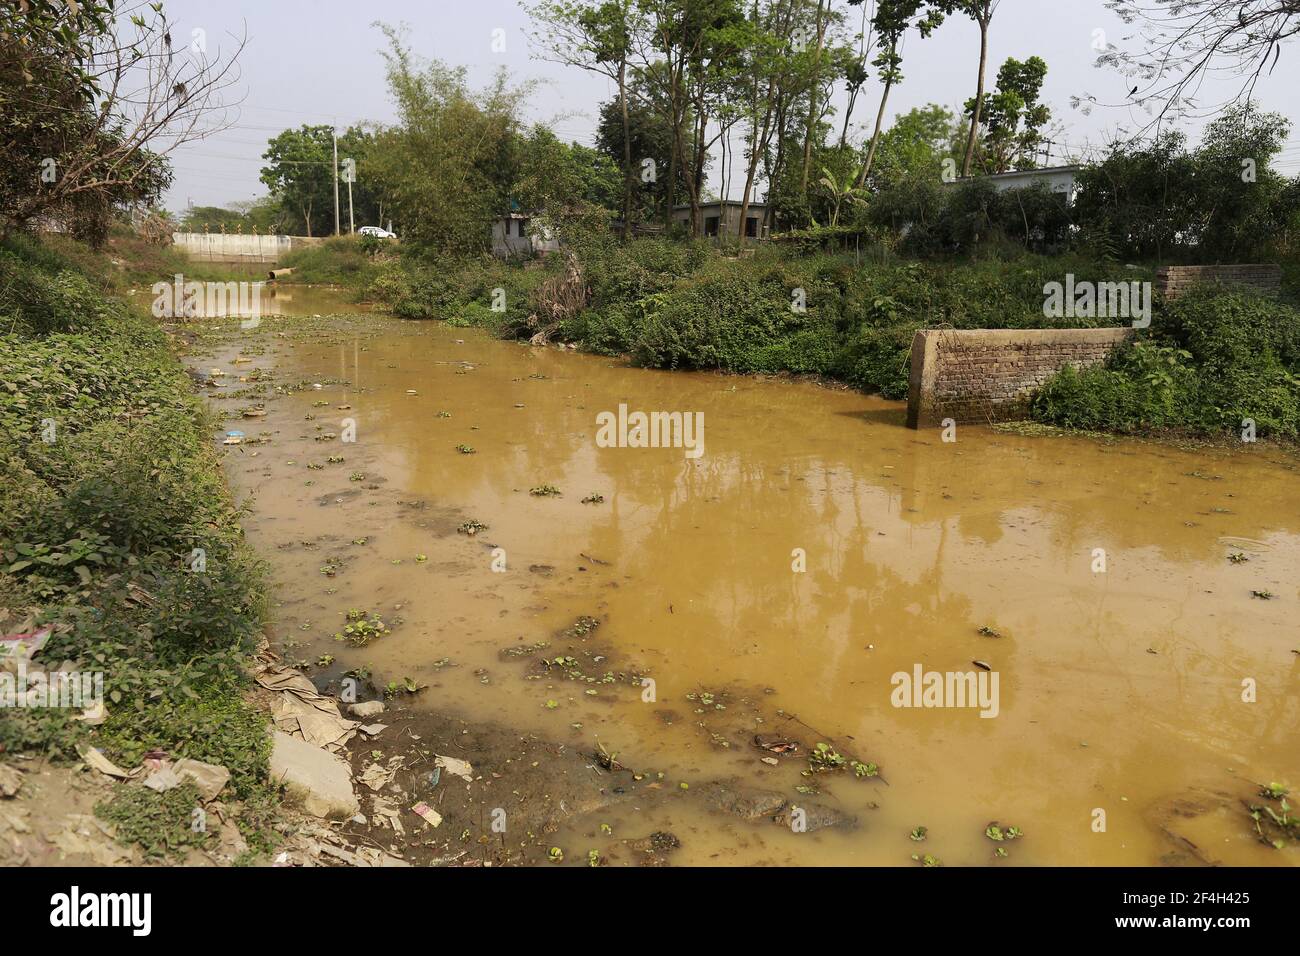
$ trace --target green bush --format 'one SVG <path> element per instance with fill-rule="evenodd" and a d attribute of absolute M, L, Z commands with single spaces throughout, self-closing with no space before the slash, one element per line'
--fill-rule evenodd
<path fill-rule="evenodd" d="M 957 328 L 1028 328 L 1060 325 L 1043 315 L 1044 285 L 1073 272 L 1079 280 L 1113 278 L 1113 270 L 1079 258 L 1023 256 L 1011 261 L 858 265 L 850 255 L 790 255 L 784 248 L 762 247 L 749 259 L 731 259 L 700 246 L 640 239 L 625 246 L 607 243 L 582 262 L 591 292 L 591 308 L 561 326 L 561 335 L 601 354 L 630 353 L 641 364 L 658 367 L 718 368 L 730 371 L 782 371 L 827 374 L 894 399 L 906 396 L 911 341 L 915 330 L 938 325 Z M 790 309 L 795 289 L 804 289 L 807 311 L 801 314 Z M 1124 278 L 1149 278 L 1149 272 L 1126 273 Z"/>
<path fill-rule="evenodd" d="M 102 672 L 109 720 L 94 730 L 56 710 L 15 710 L 0 721 L 0 750 L 34 749 L 69 758 L 86 737 L 129 764 L 148 748 L 227 764 L 241 793 L 257 785 L 266 775 L 265 718 L 242 699 L 244 659 L 259 637 L 264 607 L 261 567 L 242 541 L 237 513 L 221 480 L 210 422 L 159 326 L 104 295 L 67 260 L 13 242 L 0 249 L 11 295 L 0 307 L 0 439 L 0 606 L 11 613 L 4 627 L 57 624 L 40 661 L 73 660 L 81 671 Z M 193 548 L 205 551 L 206 570 L 189 570 Z"/>
<path fill-rule="evenodd" d="M 812 276 L 801 276 L 762 264 L 716 262 L 689 279 L 681 280 L 669 290 L 641 298 L 642 317 L 630 350 L 639 363 L 653 367 L 716 368 L 733 372 L 767 372 L 826 373 L 836 353 L 835 321 L 839 299 L 832 289 Z M 795 310 L 796 290 L 802 290 L 802 311 Z"/>
<path fill-rule="evenodd" d="M 277 264 L 277 268 L 292 268 L 294 272 L 288 281 L 299 283 L 338 285 L 358 285 L 363 283 L 373 274 L 375 250 L 372 245 L 366 242 L 367 237 L 349 236 L 336 236 L 287 253 Z"/>
<path fill-rule="evenodd" d="M 1032 405 L 1036 419 L 1062 426 L 1128 432 L 1171 430 L 1200 435 L 1241 431 L 1247 418 L 1254 422 L 1257 437 L 1300 438 L 1300 312 L 1274 299 L 1244 291 L 1211 286 L 1199 288 L 1159 310 L 1145 338 L 1116 352 L 1105 366 L 1079 371 L 1067 369 L 1050 379 Z"/>

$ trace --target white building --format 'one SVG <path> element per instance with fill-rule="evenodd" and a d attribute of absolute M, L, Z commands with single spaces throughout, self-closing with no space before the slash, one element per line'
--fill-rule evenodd
<path fill-rule="evenodd" d="M 1024 188 L 1040 183 L 1046 184 L 1052 192 L 1064 194 L 1069 201 L 1073 201 L 1077 187 L 1077 178 L 1082 167 L 1078 165 L 1061 166 L 993 174 L 981 177 L 969 177 L 973 179 L 980 178 L 990 181 L 998 191 L 1005 191 Z"/>
<path fill-rule="evenodd" d="M 532 217 L 524 213 L 512 212 L 497 219 L 492 223 L 491 236 L 493 254 L 503 258 L 537 255 L 542 255 L 559 249 L 559 242 L 539 224 L 534 225 Z"/>

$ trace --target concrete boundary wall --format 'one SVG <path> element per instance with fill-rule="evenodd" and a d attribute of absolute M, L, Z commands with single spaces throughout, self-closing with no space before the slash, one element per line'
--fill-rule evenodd
<path fill-rule="evenodd" d="M 1232 265 L 1198 266 L 1165 266 L 1157 269 L 1155 289 L 1167 300 L 1176 299 L 1196 284 L 1207 282 L 1219 282 L 1249 287 L 1265 293 L 1278 294 L 1281 286 L 1281 267 L 1277 264 L 1238 264 Z"/>
<path fill-rule="evenodd" d="M 911 352 L 907 424 L 913 428 L 938 426 L 948 417 L 959 423 L 986 423 L 1024 418 L 1030 397 L 1049 378 L 1066 365 L 1082 367 L 1105 361 L 1113 349 L 1133 334 L 1130 328 L 1073 329 L 919 330 L 914 337 Z"/>
<path fill-rule="evenodd" d="M 290 251 L 321 243 L 322 239 L 281 235 L 234 234 L 228 233 L 177 233 L 172 234 L 173 243 L 195 261 L 235 263 L 274 263 Z"/>

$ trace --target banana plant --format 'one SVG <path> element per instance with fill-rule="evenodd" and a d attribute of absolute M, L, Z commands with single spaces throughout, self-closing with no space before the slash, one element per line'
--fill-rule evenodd
<path fill-rule="evenodd" d="M 842 205 L 846 202 L 865 202 L 869 191 L 864 187 L 854 185 L 851 175 L 847 176 L 842 180 L 838 179 L 833 172 L 826 167 L 821 166 L 823 175 L 818 183 L 825 188 L 833 203 L 833 207 L 830 227 L 834 228 L 837 224 Z"/>

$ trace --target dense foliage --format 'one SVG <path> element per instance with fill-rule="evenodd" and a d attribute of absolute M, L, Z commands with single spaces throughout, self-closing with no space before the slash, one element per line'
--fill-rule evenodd
<path fill-rule="evenodd" d="M 94 731 L 60 709 L 7 709 L 0 719 L 0 751 L 35 748 L 65 758 L 88 737 L 129 766 L 151 748 L 223 764 L 231 769 L 237 791 L 248 794 L 264 779 L 269 746 L 262 719 L 240 697 L 242 661 L 260 633 L 261 571 L 245 546 L 213 452 L 210 424 L 160 329 L 148 319 L 136 317 L 70 261 L 29 242 L 9 242 L 0 253 L 0 490 L 0 601 L 6 634 L 52 623 L 56 630 L 39 661 L 73 661 L 82 672 L 103 671 L 108 720 Z M 190 571 L 193 549 L 205 551 L 206 571 Z"/>
<path fill-rule="evenodd" d="M 1227 111 L 1207 126 L 1200 145 L 1188 150 L 1182 134 L 1168 133 L 1147 144 L 1117 144 L 1101 162 L 1084 168 L 1073 215 L 1091 241 L 1103 243 L 1120 256 L 1170 261 L 1247 262 L 1261 258 L 1294 257 L 1300 247 L 1300 178 L 1287 178 L 1272 166 L 1286 140 L 1291 124 L 1285 118 L 1244 106 Z"/>
<path fill-rule="evenodd" d="M 1035 415 L 1045 422 L 1084 429 L 1130 432 L 1178 431 L 1196 435 L 1234 432 L 1294 439 L 1300 437 L 1300 309 L 1245 291 L 1206 287 L 1166 305 L 1139 340 L 1118 352 L 1105 366 L 1079 371 L 1066 369 L 1050 380 L 1035 401 Z"/>

